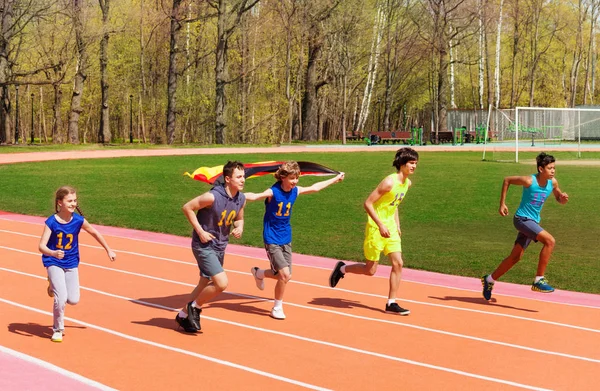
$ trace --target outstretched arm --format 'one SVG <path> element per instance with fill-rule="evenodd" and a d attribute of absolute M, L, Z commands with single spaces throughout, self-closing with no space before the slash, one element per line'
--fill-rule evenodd
<path fill-rule="evenodd" d="M 107 254 L 111 261 L 115 261 L 116 255 L 111 249 L 101 234 L 92 226 L 89 223 L 85 218 L 83 223 L 82 228 L 87 232 L 103 246 L 107 253 Z"/>
<path fill-rule="evenodd" d="M 509 212 L 507 207 L 505 203 L 507 192 L 510 185 L 517 185 L 527 187 L 531 186 L 532 182 L 531 176 L 510 176 L 504 178 L 503 184 L 501 192 L 500 201 L 499 213 L 503 216 L 507 216 Z"/>
<path fill-rule="evenodd" d="M 245 196 L 247 201 L 255 201 L 263 199 L 272 197 L 273 195 L 271 188 L 267 189 L 261 193 L 257 193 L 245 192 L 244 193 Z"/>
<path fill-rule="evenodd" d="M 328 180 L 323 181 L 315 183 L 313 185 L 306 187 L 302 187 L 298 186 L 298 194 L 308 194 L 318 192 L 335 183 L 342 181 L 344 178 L 344 173 L 342 172 L 335 177 Z"/>
<path fill-rule="evenodd" d="M 568 202 L 568 198 L 569 198 L 568 194 L 561 191 L 558 185 L 558 181 L 554 178 L 552 179 L 553 185 L 553 193 L 555 197 L 556 200 L 561 204 L 565 204 Z"/>

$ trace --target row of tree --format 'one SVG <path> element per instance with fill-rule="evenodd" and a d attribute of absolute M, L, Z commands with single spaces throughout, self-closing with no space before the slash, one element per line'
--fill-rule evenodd
<path fill-rule="evenodd" d="M 350 132 L 363 134 L 373 130 L 394 130 L 417 125 L 428 127 L 435 133 L 445 130 L 447 109 L 528 106 L 572 107 L 579 104 L 594 104 L 598 99 L 596 76 L 598 49 L 596 45 L 599 0 L 112 0 L 0 0 L 0 142 L 15 143 L 28 136 L 57 143 L 108 142 L 133 138 L 143 142 L 164 143 L 185 142 L 216 143 L 279 143 L 300 140 L 343 139 Z"/>

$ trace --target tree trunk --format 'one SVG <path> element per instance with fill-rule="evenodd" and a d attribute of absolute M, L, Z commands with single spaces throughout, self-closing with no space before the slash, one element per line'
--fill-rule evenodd
<path fill-rule="evenodd" d="M 215 77 L 216 92 L 215 117 L 215 140 L 217 144 L 224 144 L 226 140 L 226 129 L 225 111 L 226 103 L 225 88 L 227 77 L 227 57 L 228 41 L 226 21 L 227 13 L 225 0 L 219 0 L 219 5 L 217 27 L 217 41 L 216 54 Z"/>
<path fill-rule="evenodd" d="M 53 113 L 52 139 L 53 144 L 58 144 L 63 143 L 62 130 L 63 126 L 62 121 L 61 111 L 62 101 L 62 92 L 60 82 L 53 83 L 54 94 Z"/>
<path fill-rule="evenodd" d="M 181 29 L 181 24 L 178 18 L 182 0 L 173 0 L 171 15 L 170 32 L 169 58 L 167 100 L 167 120 L 166 124 L 167 142 L 170 146 L 174 141 L 175 137 L 176 117 L 176 106 L 177 76 L 177 55 L 179 51 L 177 44 L 179 33 Z"/>
<path fill-rule="evenodd" d="M 11 129 L 9 120 L 10 116 L 10 100 L 8 94 L 8 89 L 6 83 L 11 79 L 11 66 L 8 60 L 8 51 L 11 37 L 8 29 L 12 27 L 13 23 L 13 5 L 14 1 L 3 1 L 3 10 L 0 14 L 2 30 L 0 34 L 0 85 L 3 85 L 0 97 L 1 101 L 0 106 L 0 143 L 11 143 Z"/>
<path fill-rule="evenodd" d="M 100 44 L 100 58 L 101 88 L 101 109 L 99 133 L 99 142 L 105 144 L 110 143 L 112 137 L 110 127 L 109 104 L 108 94 L 109 90 L 108 76 L 108 72 L 107 68 L 108 64 L 108 43 L 109 39 L 108 26 L 108 21 L 110 5 L 110 0 L 99 0 L 102 13 L 103 29 L 102 38 Z"/>
<path fill-rule="evenodd" d="M 503 8 L 504 0 L 500 0 L 498 21 L 496 41 L 495 64 L 494 81 L 495 79 L 495 93 L 494 104 L 496 108 L 500 108 L 500 96 L 501 98 L 500 89 L 500 64 L 501 42 L 502 23 L 503 17 Z"/>
<path fill-rule="evenodd" d="M 323 43 L 320 28 L 313 25 L 310 29 L 308 43 L 308 58 L 305 82 L 305 90 L 302 108 L 302 116 L 303 120 L 302 131 L 302 140 L 307 141 L 316 141 L 318 138 L 318 112 L 317 89 L 317 69 L 318 61 L 320 57 Z"/>
<path fill-rule="evenodd" d="M 77 62 L 76 73 L 74 79 L 74 86 L 72 94 L 68 130 L 68 141 L 72 144 L 79 144 L 79 119 L 82 112 L 81 100 L 85 81 L 87 77 L 87 53 L 83 35 L 84 30 L 82 20 L 82 7 L 81 0 L 73 0 L 73 16 L 72 16 L 75 33 L 77 52 Z"/>

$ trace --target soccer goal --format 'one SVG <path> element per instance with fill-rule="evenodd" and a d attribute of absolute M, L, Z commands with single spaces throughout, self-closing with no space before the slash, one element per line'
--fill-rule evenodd
<path fill-rule="evenodd" d="M 600 141 L 600 108 L 560 108 L 518 107 L 513 110 L 500 110 L 490 106 L 488 117 L 488 129 L 490 129 L 490 136 L 486 137 L 486 141 L 491 140 L 484 150 L 483 160 L 486 160 L 486 152 L 492 152 L 492 160 L 505 160 L 519 162 L 519 149 L 525 147 L 537 147 L 541 150 L 564 144 L 570 145 L 577 148 L 577 157 L 581 158 L 581 141 Z"/>

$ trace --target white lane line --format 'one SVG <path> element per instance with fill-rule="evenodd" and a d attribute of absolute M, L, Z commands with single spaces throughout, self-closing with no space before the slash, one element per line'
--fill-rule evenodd
<path fill-rule="evenodd" d="M 303 341 L 335 348 L 361 354 L 431 369 L 486 381 L 532 390 L 546 391 L 548 389 L 472 373 L 393 356 L 333 343 L 300 336 L 293 334 L 282 332 L 215 318 L 203 315 L 202 319 L 206 319 L 248 329 L 291 338 Z M 202 355 L 135 337 L 109 329 L 71 318 L 65 317 L 66 320 L 135 341 L 162 348 L 190 355 L 251 372 L 274 378 L 313 389 L 323 389 L 303 383 L 246 367 L 226 361 Z M 84 289 L 112 297 L 127 301 L 141 304 L 175 312 L 180 310 L 173 308 L 96 290 L 82 287 Z M 0 302 L 4 302 L 19 307 L 52 316 L 51 312 L 48 312 L 0 298 Z M 19 272 L 19 274 L 28 274 Z"/>
<path fill-rule="evenodd" d="M 568 303 L 552 301 L 548 301 L 534 298 L 502 293 L 494 293 L 495 296 L 507 297 L 525 300 L 529 300 L 547 304 L 563 305 L 575 307 L 579 307 L 599 310 L 600 307 L 573 303 Z M 403 282 L 417 284 L 467 292 L 479 293 L 482 291 L 470 289 L 411 280 L 403 278 Z M 163 260 L 172 262 L 193 265 L 197 265 L 194 263 L 182 261 L 123 250 L 114 250 L 118 252 L 152 259 Z M 142 239 L 112 235 L 105 235 L 122 239 L 126 238 L 130 240 L 159 245 L 163 245 L 180 248 L 190 248 L 186 246 Z M 255 260 L 266 261 L 266 257 L 257 257 L 238 253 L 227 250 L 226 255 L 231 255 Z M 0 232 L 4 232 L 29 237 L 39 238 L 39 235 L 28 234 L 15 231 L 5 230 L 0 229 Z M 413 301 L 409 301 L 414 303 L 455 309 L 468 310 L 457 307 L 438 305 L 431 303 Z M 297 264 L 295 264 L 296 267 L 303 267 L 322 270 L 330 270 L 330 269 L 317 266 Z M 80 244 L 80 246 L 104 250 L 102 247 L 92 245 Z M 44 225 L 38 223 L 28 222 L 21 223 L 36 225 Z M 380 276 L 373 276 L 373 278 L 388 279 L 388 277 Z M 15 221 L 1 217 L 0 220 L 11 221 Z M 383 297 L 385 296 L 373 295 L 377 297 Z M 488 313 L 484 311 L 479 311 L 482 313 Z M 500 316 L 504 316 L 501 314 L 494 314 Z M 520 318 L 524 320 L 529 318 Z M 360 294 L 358 291 L 354 293 Z"/>
<path fill-rule="evenodd" d="M 75 380 L 88 386 L 96 388 L 105 391 L 117 391 L 116 389 L 112 388 L 88 378 L 62 368 L 43 360 L 25 354 L 0 345 L 0 351 L 21 360 L 28 362 L 66 377 Z"/>
<path fill-rule="evenodd" d="M 321 312 L 374 322 L 388 324 L 444 335 L 496 345 L 543 354 L 596 363 L 600 363 L 600 359 L 597 359 L 541 349 L 478 337 L 415 325 L 351 314 L 338 311 L 321 308 L 288 302 L 285 305 Z M 101 266 L 81 263 L 85 265 L 116 272 L 159 281 L 179 285 L 190 287 L 194 287 L 196 285 L 167 279 Z M 250 295 L 232 292 L 223 292 L 223 294 L 240 297 L 257 301 L 269 302 L 273 300 Z M 0 270 L 37 278 L 42 279 L 46 279 L 44 277 L 1 267 Z M 81 289 L 95 292 L 101 294 L 116 297 L 122 297 L 91 288 L 81 287 Z M 135 299 L 127 299 L 146 305 L 153 305 L 146 302 Z M 221 321 L 220 319 L 203 316 L 203 318 Z M 173 308 L 160 306 L 161 309 L 174 310 Z"/>
<path fill-rule="evenodd" d="M 174 347 L 122 333 L 117 331 L 69 317 L 64 318 L 70 322 L 108 333 L 122 338 L 163 349 L 183 354 L 237 369 L 287 383 L 314 390 L 328 390 L 328 389 L 288 378 L 228 361 L 197 353 Z M 54 316 L 51 312 L 45 311 L 32 307 L 1 298 L 0 302 L 49 316 Z M 151 303 L 144 303 L 148 305 Z"/>
<path fill-rule="evenodd" d="M 480 310 L 426 302 L 402 298 L 402 302 L 408 302 L 421 305 L 468 312 L 520 320 L 574 329 L 596 333 L 600 333 L 600 329 L 596 329 L 580 326 L 533 318 L 524 317 L 516 315 L 506 314 Z M 174 263 L 197 267 L 194 263 L 160 257 L 148 256 L 143 254 L 120 251 L 123 253 L 127 253 L 141 257 L 152 258 Z M 357 295 L 387 299 L 387 296 L 339 288 L 334 288 L 338 291 L 349 293 Z M 302 285 L 322 289 L 331 289 L 330 287 L 291 279 L 290 283 Z M 40 256 L 40 254 L 24 250 L 2 246 L 0 244 L 0 248 L 32 255 Z M 245 275 L 250 275 L 250 273 L 227 269 L 226 272 Z M 95 267 L 104 267 L 102 266 L 81 262 L 84 265 Z M 83 246 L 99 249 L 104 251 L 103 247 L 85 245 Z M 110 269 L 125 273 L 136 273 L 123 271 L 118 269 Z M 160 280 L 160 278 L 143 275 L 139 275 Z M 164 280 L 167 282 L 177 282 L 170 280 Z"/>

